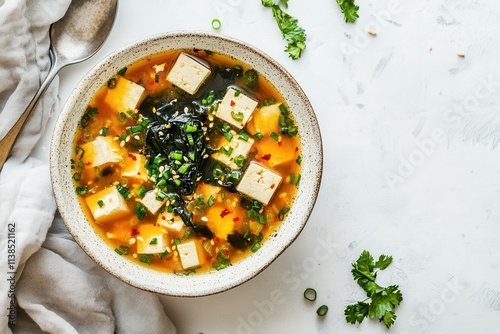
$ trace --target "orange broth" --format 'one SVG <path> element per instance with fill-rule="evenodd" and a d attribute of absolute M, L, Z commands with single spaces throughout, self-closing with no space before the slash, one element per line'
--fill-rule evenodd
<path fill-rule="evenodd" d="M 257 251 L 281 223 L 292 204 L 300 177 L 300 142 L 298 134 L 288 135 L 280 132 L 285 118 L 294 132 L 294 120 L 287 112 L 286 103 L 272 84 L 259 74 L 256 83 L 247 84 L 243 76 L 250 68 L 241 62 L 224 55 L 200 50 L 178 50 L 155 55 L 138 61 L 117 74 L 97 92 L 84 112 L 75 135 L 74 154 L 71 158 L 76 190 L 82 207 L 93 227 L 118 256 L 126 257 L 136 263 L 160 271 L 179 274 L 190 274 L 222 269 Z M 180 169 L 169 174 L 173 183 L 161 194 L 164 198 L 156 197 L 157 201 L 164 200 L 155 215 L 141 204 L 148 193 L 159 186 L 159 180 L 168 173 L 154 164 L 155 160 L 148 148 L 151 121 L 140 131 L 131 133 L 130 129 L 142 124 L 157 111 L 155 106 L 148 109 L 148 103 L 158 103 L 153 96 L 175 105 L 178 100 L 191 101 L 187 108 L 178 112 L 194 113 L 201 118 L 207 151 L 201 164 L 206 171 L 198 170 L 193 193 L 180 195 L 175 199 L 170 191 L 182 182 L 174 178 Z M 229 87 L 236 87 L 259 103 L 243 129 L 254 142 L 238 173 L 210 157 L 228 140 L 221 129 L 223 122 L 212 115 L 218 107 L 223 93 Z M 269 203 L 265 205 L 234 190 L 234 184 L 224 185 L 231 175 L 240 178 L 251 161 L 280 175 L 282 179 L 276 189 Z M 194 95 L 187 94 L 167 81 L 167 75 L 182 51 L 208 63 L 212 72 Z M 117 81 L 126 79 L 144 88 L 141 101 L 134 110 L 119 110 L 109 102 L 109 91 L 118 89 Z M 118 188 L 126 207 L 120 208 L 121 212 L 108 214 L 96 219 L 98 212 L 117 199 L 108 197 L 97 198 L 107 190 L 115 193 Z M 195 245 L 198 264 L 186 268 L 180 258 L 179 246 L 191 242 Z M 178 232 L 164 221 L 178 215 L 182 211 L 189 219 L 177 225 Z M 97 139 L 113 149 L 101 157 L 93 145 Z M 194 168 L 190 158 L 184 157 L 177 164 Z M 229 133 L 240 138 L 241 131 L 230 127 Z M 216 79 L 222 77 L 223 73 L 230 78 L 221 85 Z M 205 102 L 211 91 L 216 91 L 213 101 Z M 101 166 L 96 166 L 98 158 L 107 161 Z M 220 169 L 226 173 L 212 180 Z M 144 253 L 145 249 L 157 249 L 156 253 Z M 146 161 L 137 167 L 138 161 Z M 275 110 L 271 114 L 264 110 Z M 140 110 L 148 110 L 144 115 Z"/>

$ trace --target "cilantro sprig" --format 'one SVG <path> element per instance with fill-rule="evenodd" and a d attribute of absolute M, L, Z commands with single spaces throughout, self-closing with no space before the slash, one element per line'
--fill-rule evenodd
<path fill-rule="evenodd" d="M 381 255 L 376 262 L 371 254 L 365 250 L 361 254 L 357 261 L 351 264 L 353 268 L 351 271 L 354 278 L 358 284 L 367 294 L 367 298 L 354 304 L 347 306 L 344 312 L 347 322 L 352 324 L 361 323 L 367 317 L 372 319 L 376 317 L 379 321 L 383 322 L 388 329 L 393 325 L 396 319 L 396 315 L 394 309 L 400 304 L 403 299 L 402 295 L 398 285 L 393 285 L 386 287 L 382 287 L 375 282 L 378 271 L 386 269 L 392 262 L 393 256 Z"/>
<path fill-rule="evenodd" d="M 305 30 L 298 25 L 298 20 L 294 17 L 288 14 L 281 9 L 280 4 L 281 4 L 286 8 L 288 8 L 288 0 L 261 0 L 263 6 L 267 7 L 272 9 L 273 15 L 282 34 L 283 38 L 287 43 L 287 45 L 284 51 L 288 53 L 290 58 L 295 60 L 301 57 L 302 52 L 306 46 L 306 35 Z"/>
<path fill-rule="evenodd" d="M 359 8 L 359 6 L 355 5 L 354 0 L 336 0 L 341 10 L 344 15 L 345 22 L 350 23 L 354 23 L 358 17 L 359 17 L 357 12 Z"/>

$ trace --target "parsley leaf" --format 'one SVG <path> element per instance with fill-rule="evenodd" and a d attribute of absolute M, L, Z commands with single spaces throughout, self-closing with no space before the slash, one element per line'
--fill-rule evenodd
<path fill-rule="evenodd" d="M 365 302 L 358 302 L 358 303 L 347 306 L 344 312 L 346 319 L 348 323 L 355 324 L 357 321 L 360 325 L 364 319 L 368 316 L 369 312 L 370 304 L 369 304 Z"/>
<path fill-rule="evenodd" d="M 352 23 L 354 23 L 358 17 L 359 17 L 357 12 L 359 8 L 359 6 L 355 5 L 354 0 L 336 0 L 341 9 L 344 16 L 345 22 Z"/>
<path fill-rule="evenodd" d="M 403 299 L 402 295 L 398 285 L 392 285 L 386 288 L 382 287 L 375 282 L 377 275 L 377 270 L 385 270 L 392 262 L 392 256 L 381 255 L 376 262 L 369 252 L 365 250 L 361 254 L 357 261 L 353 263 L 351 272 L 358 285 L 367 293 L 367 299 L 351 305 L 347 306 L 344 312 L 347 322 L 353 324 L 362 322 L 364 318 L 368 317 L 372 319 L 376 318 L 383 322 L 387 328 L 390 328 L 396 319 L 396 315 L 394 311 L 395 307 L 399 305 Z"/>
<path fill-rule="evenodd" d="M 284 39 L 288 43 L 284 51 L 288 53 L 290 58 L 295 60 L 301 57 L 302 52 L 306 46 L 306 37 L 305 30 L 298 25 L 298 20 L 292 16 L 284 12 L 280 6 L 280 2 L 286 9 L 288 6 L 288 0 L 261 0 L 262 5 L 272 9 L 273 15 L 276 21 Z"/>

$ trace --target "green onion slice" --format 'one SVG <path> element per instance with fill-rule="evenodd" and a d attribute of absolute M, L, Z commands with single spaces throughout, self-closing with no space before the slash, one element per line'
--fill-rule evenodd
<path fill-rule="evenodd" d="M 317 292 L 312 288 L 307 288 L 304 292 L 304 298 L 310 301 L 315 301 L 317 296 Z"/>
<path fill-rule="evenodd" d="M 328 310 L 328 306 L 324 305 L 323 305 L 319 307 L 316 312 L 318 316 L 325 316 L 327 314 Z"/>
<path fill-rule="evenodd" d="M 215 18 L 216 19 L 213 19 L 211 24 L 213 29 L 217 30 L 221 28 L 221 21 L 219 19 Z"/>

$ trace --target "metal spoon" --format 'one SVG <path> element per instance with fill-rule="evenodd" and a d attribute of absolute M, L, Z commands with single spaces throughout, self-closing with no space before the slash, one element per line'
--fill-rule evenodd
<path fill-rule="evenodd" d="M 58 72 L 65 66 L 83 61 L 94 55 L 100 48 L 107 38 L 112 28 L 117 10 L 118 0 L 73 0 L 63 18 L 51 25 L 50 34 L 51 46 L 49 52 L 51 63 L 51 67 L 47 76 L 26 109 L 10 131 L 0 141 L 0 170 L 1 170 L 10 152 L 13 145 L 25 122 L 37 103 L 40 97 L 46 90 Z"/>

